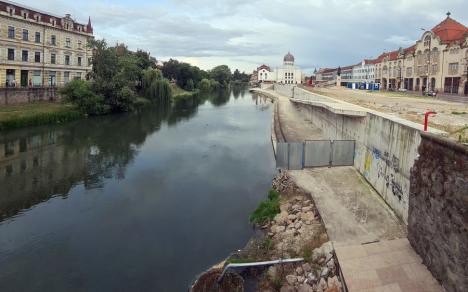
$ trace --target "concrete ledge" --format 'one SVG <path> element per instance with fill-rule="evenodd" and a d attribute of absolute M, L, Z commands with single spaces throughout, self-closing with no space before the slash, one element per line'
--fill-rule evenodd
<path fill-rule="evenodd" d="M 367 116 L 367 111 L 363 110 L 356 110 L 354 106 L 343 104 L 332 102 L 315 101 L 305 100 L 301 100 L 294 98 L 290 98 L 291 101 L 295 103 L 299 103 L 314 106 L 323 108 L 335 114 L 356 117 L 363 117 Z"/>

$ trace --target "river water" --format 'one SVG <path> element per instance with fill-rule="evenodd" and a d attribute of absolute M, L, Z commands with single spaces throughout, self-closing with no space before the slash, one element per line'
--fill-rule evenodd
<path fill-rule="evenodd" d="M 116 115 L 81 120 L 64 125 L 37 127 L 0 134 L 0 291 L 185 291 L 197 274 L 226 257 L 230 252 L 242 248 L 253 232 L 247 218 L 261 200 L 265 198 L 275 172 L 275 167 L 270 138 L 272 105 L 270 101 L 243 90 L 234 91 L 196 98 L 171 106 L 145 110 L 139 113 Z"/>

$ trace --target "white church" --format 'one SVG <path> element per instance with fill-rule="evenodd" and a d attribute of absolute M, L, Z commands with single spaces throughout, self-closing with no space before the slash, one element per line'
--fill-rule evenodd
<path fill-rule="evenodd" d="M 295 58 L 289 51 L 284 57 L 283 62 L 283 66 L 278 67 L 273 70 L 267 65 L 263 65 L 257 68 L 258 82 L 274 82 L 284 84 L 299 84 L 303 83 L 304 78 L 304 74 L 299 67 L 294 65 Z"/>

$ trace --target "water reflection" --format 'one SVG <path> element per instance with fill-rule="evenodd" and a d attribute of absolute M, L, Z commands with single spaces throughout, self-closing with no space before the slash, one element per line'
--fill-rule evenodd
<path fill-rule="evenodd" d="M 125 169 L 132 161 L 148 135 L 160 129 L 162 123 L 166 121 L 169 126 L 175 125 L 181 121 L 188 120 L 196 115 L 198 106 L 208 101 L 215 106 L 222 106 L 228 102 L 230 94 L 229 90 L 221 90 L 208 95 L 198 95 L 185 99 L 180 100 L 173 104 L 161 104 L 137 113 L 101 117 L 73 122 L 63 126 L 46 126 L 0 134 L 0 220 L 14 216 L 23 209 L 27 209 L 54 196 L 66 196 L 73 186 L 82 182 L 87 189 L 102 187 L 104 179 L 111 178 L 121 180 L 125 178 Z"/>
<path fill-rule="evenodd" d="M 231 92 L 217 92 L 211 95 L 202 95 L 180 100 L 177 104 L 154 107 L 138 113 L 108 116 L 78 121 L 61 126 L 40 127 L 0 134 L 0 291 L 184 291 L 198 273 L 221 260 L 233 250 L 241 248 L 253 233 L 247 218 L 266 194 L 276 170 L 270 141 L 271 101 L 241 91 L 236 100 L 233 88 Z"/>

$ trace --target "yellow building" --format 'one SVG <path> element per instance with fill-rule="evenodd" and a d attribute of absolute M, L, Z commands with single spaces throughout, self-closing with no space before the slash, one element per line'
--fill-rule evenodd
<path fill-rule="evenodd" d="M 0 1 L 0 87 L 61 86 L 76 78 L 84 79 L 91 68 L 92 51 L 87 46 L 88 41 L 93 38 L 93 29 L 89 18 L 87 26 L 74 21 L 69 14 L 62 17 L 45 12 L 9 1 Z"/>
<path fill-rule="evenodd" d="M 375 69 L 376 75 L 376 82 L 381 83 L 383 89 L 425 91 L 431 91 L 449 94 L 468 95 L 468 28 L 450 17 L 450 13 L 447 13 L 447 18 L 430 30 L 425 31 L 419 40 L 411 47 L 390 52 L 380 55 L 376 61 Z"/>

